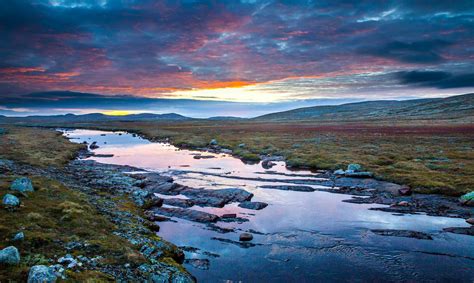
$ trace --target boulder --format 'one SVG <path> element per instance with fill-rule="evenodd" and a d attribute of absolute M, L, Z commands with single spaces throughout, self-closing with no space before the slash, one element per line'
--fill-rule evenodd
<path fill-rule="evenodd" d="M 359 164 L 353 163 L 355 164 L 349 164 L 347 168 L 347 171 L 354 172 L 358 172 L 362 171 L 362 166 Z"/>
<path fill-rule="evenodd" d="M 44 265 L 36 265 L 32 267 L 31 266 L 28 276 L 28 283 L 49 283 L 56 282 L 57 278 L 54 269 Z"/>
<path fill-rule="evenodd" d="M 243 208 L 255 210 L 260 210 L 268 206 L 268 204 L 263 202 L 259 202 L 243 201 L 245 202 L 241 202 L 238 206 Z"/>
<path fill-rule="evenodd" d="M 241 235 L 240 233 L 239 240 L 242 241 L 251 241 L 253 239 L 253 235 L 249 233 L 242 233 Z"/>
<path fill-rule="evenodd" d="M 21 177 L 13 181 L 10 187 L 10 190 L 17 191 L 23 193 L 29 192 L 33 192 L 34 190 L 32 183 L 32 182 L 29 178 L 25 177 Z"/>
<path fill-rule="evenodd" d="M 24 236 L 25 237 L 23 232 L 20 232 L 18 233 L 14 236 L 12 240 L 15 241 L 20 241 L 24 240 Z"/>
<path fill-rule="evenodd" d="M 345 174 L 345 170 L 339 169 L 333 172 L 335 173 L 333 174 L 338 175 L 344 175 Z"/>
<path fill-rule="evenodd" d="M 462 195 L 459 200 L 464 205 L 470 206 L 474 206 L 474 191 L 471 192 L 463 195 Z"/>
<path fill-rule="evenodd" d="M 242 143 L 238 145 L 239 148 L 243 148 L 247 145 L 244 143 Z"/>
<path fill-rule="evenodd" d="M 412 193 L 411 189 L 407 186 L 404 186 L 398 190 L 398 193 L 402 196 L 410 196 Z"/>
<path fill-rule="evenodd" d="M 16 207 L 20 205 L 20 200 L 15 196 L 11 194 L 6 194 L 3 198 L 2 203 L 3 205 L 11 207 Z"/>
<path fill-rule="evenodd" d="M 17 248 L 13 246 L 9 246 L 4 249 L 0 250 L 0 264 L 11 265 L 18 265 L 20 261 L 20 255 Z"/>
<path fill-rule="evenodd" d="M 209 145 L 214 146 L 218 145 L 218 143 L 216 139 L 212 139 L 209 143 Z"/>
<path fill-rule="evenodd" d="M 470 218 L 466 219 L 466 222 L 471 225 L 474 225 L 474 218 Z"/>

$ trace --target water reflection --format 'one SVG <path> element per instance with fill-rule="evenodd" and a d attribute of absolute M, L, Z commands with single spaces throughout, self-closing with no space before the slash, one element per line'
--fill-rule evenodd
<path fill-rule="evenodd" d="M 301 192 L 261 189 L 262 185 L 288 185 L 290 180 L 313 180 L 321 177 L 309 171 L 288 171 L 282 161 L 268 171 L 259 164 L 248 165 L 229 155 L 205 153 L 216 157 L 211 159 L 194 159 L 198 151 L 180 150 L 170 144 L 154 143 L 127 133 L 114 133 L 84 130 L 74 130 L 66 132 L 75 142 L 96 141 L 100 147 L 93 151 L 98 154 L 114 154 L 108 158 L 90 157 L 100 162 L 133 166 L 168 174 L 181 184 L 209 189 L 239 187 L 255 194 L 253 201 L 261 201 L 270 204 L 265 209 L 257 211 L 241 208 L 232 203 L 222 208 L 198 207 L 191 208 L 219 215 L 233 212 L 250 221 L 241 223 L 218 223 L 221 228 L 235 228 L 236 232 L 222 233 L 205 225 L 179 219 L 174 222 L 161 222 L 160 236 L 178 245 L 197 247 L 197 251 L 187 252 L 187 258 L 209 258 L 210 270 L 201 270 L 189 265 L 186 266 L 201 282 L 220 282 L 224 280 L 245 281 L 311 282 L 318 281 L 388 281 L 411 280 L 437 281 L 452 280 L 468 282 L 474 280 L 474 237 L 439 232 L 450 226 L 467 226 L 462 219 L 416 215 L 397 215 L 368 209 L 379 205 L 354 204 L 342 202 L 352 196 L 336 194 L 329 191 Z M 369 229 L 404 229 L 430 233 L 435 240 L 421 240 L 406 238 L 377 236 Z M 240 231 L 253 231 L 255 247 L 244 248 L 227 240 L 237 241 Z M 187 198 L 184 196 L 173 196 L 173 198 Z"/>

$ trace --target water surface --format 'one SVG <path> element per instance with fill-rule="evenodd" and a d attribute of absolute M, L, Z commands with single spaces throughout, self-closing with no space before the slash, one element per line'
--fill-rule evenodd
<path fill-rule="evenodd" d="M 250 221 L 241 223 L 218 223 L 220 227 L 235 228 L 235 232 L 226 233 L 218 232 L 205 225 L 175 218 L 175 222 L 161 222 L 160 236 L 180 246 L 193 247 L 200 249 L 186 253 L 187 258 L 209 259 L 210 263 L 208 271 L 186 264 L 186 268 L 201 282 L 223 282 L 229 280 L 235 282 L 295 282 L 340 281 L 442 281 L 474 282 L 474 237 L 441 232 L 443 228 L 457 226 L 468 226 L 463 219 L 417 215 L 400 215 L 368 209 L 379 205 L 353 204 L 342 201 L 352 196 L 332 193 L 332 188 L 316 187 L 327 191 L 303 192 L 285 191 L 259 188 L 263 185 L 288 185 L 297 180 L 309 181 L 322 178 L 317 174 L 309 171 L 291 171 L 285 168 L 284 162 L 278 162 L 272 169 L 265 169 L 259 164 L 246 164 L 232 156 L 179 149 L 167 143 L 154 143 L 124 132 L 108 132 L 85 130 L 72 130 L 64 133 L 75 142 L 96 141 L 100 147 L 93 151 L 97 154 L 115 154 L 110 158 L 90 157 L 98 162 L 133 166 L 170 175 L 180 184 L 208 189 L 236 187 L 244 189 L 255 194 L 253 201 L 261 201 L 270 204 L 265 209 L 257 211 L 240 208 L 235 204 L 229 204 L 223 208 L 195 207 L 191 208 L 216 214 L 235 213 Z M 404 229 L 430 233 L 434 240 L 425 240 L 374 235 L 370 229 Z M 239 235 L 242 231 L 250 231 L 254 234 L 253 247 L 243 247 L 237 244 Z M 215 155 L 213 159 L 194 159 L 195 154 Z"/>

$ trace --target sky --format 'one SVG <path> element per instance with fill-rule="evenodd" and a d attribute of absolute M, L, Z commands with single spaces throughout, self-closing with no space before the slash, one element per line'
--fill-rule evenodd
<path fill-rule="evenodd" d="M 1 0 L 0 5 L 0 115 L 17 115 L 102 112 L 106 113 L 171 112 L 198 117 L 213 116 L 250 116 L 297 107 L 368 100 L 440 97 L 474 92 L 474 0 L 438 1 L 416 0 L 379 1 L 317 0 L 298 1 L 248 0 L 211 1 L 65 0 Z"/>

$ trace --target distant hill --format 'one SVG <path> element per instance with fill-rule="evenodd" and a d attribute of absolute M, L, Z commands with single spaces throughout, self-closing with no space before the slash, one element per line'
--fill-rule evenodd
<path fill-rule="evenodd" d="M 462 119 L 466 118 L 472 122 L 474 118 L 474 93 L 444 98 L 435 98 L 398 101 L 397 100 L 360 102 L 331 106 L 319 106 L 302 108 L 260 116 L 252 119 L 262 121 L 288 121 L 295 120 L 348 121 L 379 120 L 398 119 L 402 120 L 419 119 Z"/>
<path fill-rule="evenodd" d="M 10 122 L 34 122 L 32 123 L 51 122 L 61 123 L 66 122 L 93 122 L 116 121 L 178 121 L 191 120 L 192 118 L 187 117 L 174 113 L 162 114 L 158 114 L 146 113 L 117 116 L 107 115 L 99 113 L 92 113 L 90 114 L 78 115 L 72 114 L 45 116 L 10 117 L 0 117 L 2 120 L 6 120 Z"/>

